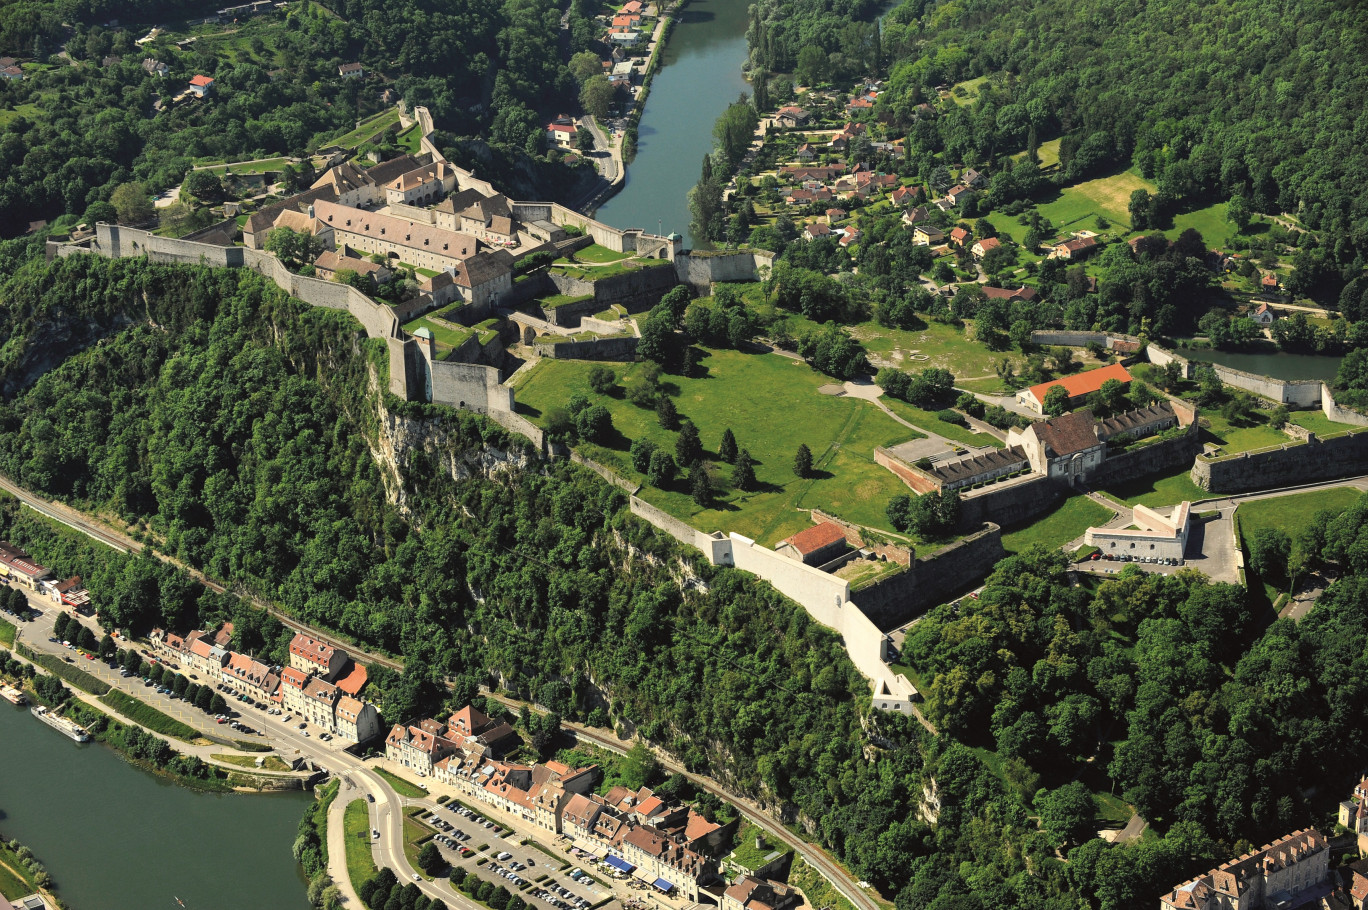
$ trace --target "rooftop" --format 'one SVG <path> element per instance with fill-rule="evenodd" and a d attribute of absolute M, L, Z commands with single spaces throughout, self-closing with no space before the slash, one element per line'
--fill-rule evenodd
<path fill-rule="evenodd" d="M 835 543 L 845 541 L 845 532 L 839 525 L 828 521 L 813 526 L 788 538 L 786 542 L 804 556 L 809 555 Z"/>
<path fill-rule="evenodd" d="M 1042 405 L 1049 388 L 1056 385 L 1063 386 L 1070 399 L 1078 398 L 1099 390 L 1103 383 L 1113 378 L 1123 383 L 1130 383 L 1131 376 L 1122 364 L 1112 364 L 1105 367 L 1076 374 L 1067 377 L 1038 384 L 1029 388 L 1029 393 Z"/>

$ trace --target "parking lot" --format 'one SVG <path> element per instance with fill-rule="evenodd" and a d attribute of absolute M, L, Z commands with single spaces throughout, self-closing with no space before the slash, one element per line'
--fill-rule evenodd
<path fill-rule="evenodd" d="M 589 869 L 593 859 L 586 857 L 584 868 L 567 866 L 536 847 L 518 843 L 520 836 L 505 829 L 479 811 L 452 802 L 418 818 L 438 831 L 435 839 L 444 856 L 453 867 L 462 867 L 469 873 L 507 888 L 533 906 L 539 904 L 551 910 L 585 910 L 613 894 L 605 876 L 596 869 Z"/>

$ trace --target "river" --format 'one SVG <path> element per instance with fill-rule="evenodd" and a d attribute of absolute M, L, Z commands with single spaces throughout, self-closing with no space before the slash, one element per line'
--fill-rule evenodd
<path fill-rule="evenodd" d="M 749 4 L 741 0 L 691 0 L 680 13 L 663 54 L 638 129 L 638 153 L 627 169 L 626 184 L 598 210 L 595 218 L 615 227 L 679 233 L 685 237 L 684 248 L 691 248 L 687 194 L 700 178 L 702 160 L 713 148 L 712 126 L 730 103 L 749 88 L 741 73 L 747 56 L 746 32 Z"/>
<path fill-rule="evenodd" d="M 1275 352 L 1253 353 L 1179 347 L 1175 352 L 1190 360 L 1209 362 L 1248 372 L 1284 380 L 1309 380 L 1334 381 L 1340 362 L 1340 357 Z"/>
<path fill-rule="evenodd" d="M 57 884 L 60 897 L 76 910 L 177 910 L 176 896 L 191 910 L 237 910 L 244 907 L 307 910 L 306 882 L 290 851 L 298 824 L 311 799 L 307 794 L 206 794 L 176 786 L 127 764 L 118 755 L 100 744 L 78 745 L 30 716 L 28 710 L 0 704 L 0 833 L 29 845 Z"/>

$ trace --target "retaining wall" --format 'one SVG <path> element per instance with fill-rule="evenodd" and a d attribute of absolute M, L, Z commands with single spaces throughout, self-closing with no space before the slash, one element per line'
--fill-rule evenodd
<path fill-rule="evenodd" d="M 761 266 L 772 266 L 774 254 L 761 250 L 745 250 L 716 253 L 701 253 L 693 250 L 686 256 L 677 257 L 675 262 L 678 279 L 682 282 L 688 284 L 701 296 L 706 296 L 710 291 L 711 284 L 715 282 L 742 281 L 759 281 Z"/>
<path fill-rule="evenodd" d="M 633 495 L 629 502 L 630 511 L 681 542 L 704 550 L 705 554 L 710 554 L 710 561 L 717 565 L 721 560 L 711 557 L 712 548 L 710 543 L 705 544 L 701 538 L 708 538 L 710 535 L 704 535 L 686 523 Z"/>
<path fill-rule="evenodd" d="M 1059 345 L 1081 347 L 1096 343 L 1107 349 L 1114 349 L 1114 343 L 1119 341 L 1139 344 L 1139 339 L 1133 336 L 1111 333 L 1079 331 L 1049 330 L 1040 330 L 1031 332 L 1031 343 L 1038 345 Z"/>
<path fill-rule="evenodd" d="M 1328 386 L 1322 385 L 1321 408 L 1322 412 L 1327 419 L 1337 422 L 1358 426 L 1368 426 L 1368 415 L 1339 406 L 1335 401 L 1331 390 Z"/>
<path fill-rule="evenodd" d="M 1354 429 L 1342 435 L 1323 440 L 1313 435 L 1306 443 L 1292 443 L 1273 449 L 1238 454 L 1213 460 L 1197 458 L 1190 475 L 1195 484 L 1213 493 L 1222 493 L 1282 487 L 1361 474 L 1368 468 L 1368 429 Z"/>
<path fill-rule="evenodd" d="M 628 480 L 605 466 L 583 456 L 576 452 L 571 451 L 569 456 L 571 461 L 589 468 L 609 483 L 634 495 L 639 488 L 638 484 Z"/>
<path fill-rule="evenodd" d="M 1024 524 L 1053 507 L 1062 494 L 1060 485 L 1044 475 L 1038 476 L 984 488 L 961 497 L 960 514 L 960 529 L 974 529 L 991 522 L 1004 526 Z"/>
<path fill-rule="evenodd" d="M 1160 366 L 1166 365 L 1170 362 L 1175 362 L 1180 365 L 1183 378 L 1191 378 L 1191 364 L 1187 359 L 1155 344 L 1149 344 L 1145 350 L 1150 363 Z"/>
<path fill-rule="evenodd" d="M 640 341 L 636 336 L 619 336 L 581 341 L 542 342 L 535 345 L 536 353 L 549 359 L 615 361 L 635 361 L 637 348 Z"/>
<path fill-rule="evenodd" d="M 1005 554 L 1001 544 L 1001 532 L 998 525 L 989 523 L 980 530 L 930 556 L 917 559 L 908 571 L 888 577 L 853 595 L 863 613 L 882 630 L 888 631 L 902 626 L 929 607 L 944 601 L 952 595 L 976 585 Z"/>
<path fill-rule="evenodd" d="M 921 493 L 934 492 L 937 488 L 935 482 L 919 470 L 894 456 L 883 447 L 876 447 L 874 451 L 874 461 L 889 470 L 910 487 L 914 492 Z"/>
<path fill-rule="evenodd" d="M 1094 488 L 1100 487 L 1174 469 L 1183 466 L 1191 466 L 1201 450 L 1199 425 L 1194 420 L 1182 436 L 1155 443 L 1116 455 L 1109 454 L 1100 466 L 1089 474 L 1087 484 Z"/>
<path fill-rule="evenodd" d="M 1303 407 L 1307 407 L 1320 404 L 1322 383 L 1314 380 L 1300 380 L 1286 381 L 1238 370 L 1218 364 L 1212 364 L 1216 374 L 1224 383 L 1281 403 Z"/>

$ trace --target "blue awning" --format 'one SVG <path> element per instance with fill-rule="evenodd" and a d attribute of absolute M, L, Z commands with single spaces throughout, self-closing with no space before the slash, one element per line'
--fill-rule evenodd
<path fill-rule="evenodd" d="M 663 892 L 668 892 L 675 888 L 673 884 L 662 878 L 657 878 L 653 884 L 654 887 Z"/>
<path fill-rule="evenodd" d="M 605 862 L 614 868 L 624 873 L 629 873 L 634 872 L 635 866 L 616 856 L 609 855 L 605 857 Z"/>

